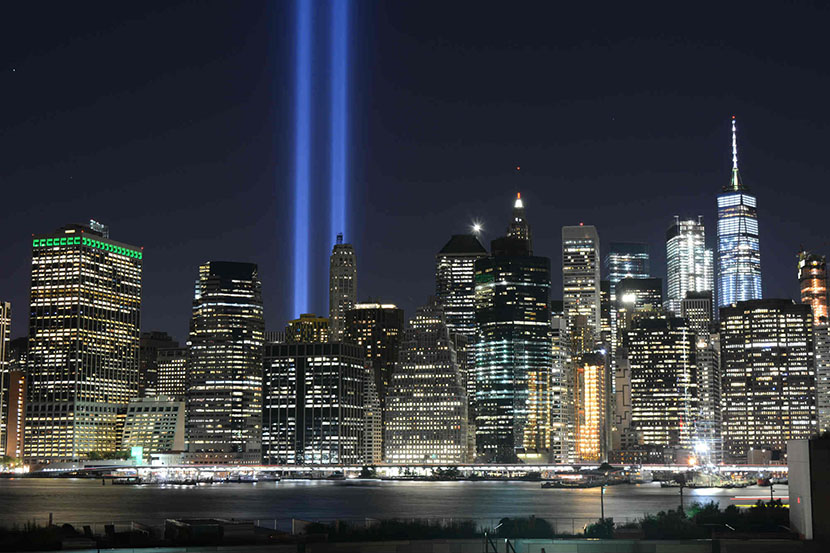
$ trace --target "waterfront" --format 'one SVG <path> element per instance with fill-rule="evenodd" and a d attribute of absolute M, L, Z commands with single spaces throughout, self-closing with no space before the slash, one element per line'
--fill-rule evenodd
<path fill-rule="evenodd" d="M 0 508 L 4 525 L 34 521 L 45 524 L 51 512 L 56 523 L 102 523 L 112 521 L 133 521 L 155 523 L 168 518 L 215 517 L 270 521 L 283 528 L 290 518 L 313 520 L 384 518 L 453 518 L 474 519 L 483 524 L 493 524 L 503 517 L 534 516 L 580 525 L 600 517 L 600 489 L 541 489 L 538 482 L 496 482 L 332 481 L 286 480 L 275 482 L 213 484 L 194 486 L 115 486 L 93 479 L 50 479 L 19 478 L 0 480 Z M 610 486 L 605 491 L 605 515 L 621 522 L 679 506 L 679 489 L 652 484 Z M 759 499 L 769 500 L 769 488 L 752 486 L 744 489 L 688 489 L 684 491 L 685 503 L 715 501 L 723 508 L 731 504 L 748 505 Z M 788 491 L 785 485 L 775 485 L 775 498 L 786 498 Z"/>

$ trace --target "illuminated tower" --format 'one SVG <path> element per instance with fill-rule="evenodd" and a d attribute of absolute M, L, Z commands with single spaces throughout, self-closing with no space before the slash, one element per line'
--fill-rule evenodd
<path fill-rule="evenodd" d="M 0 301 L 0 455 L 6 455 L 5 450 L 8 419 L 8 408 L 10 401 L 9 395 L 10 379 L 9 356 L 11 325 L 11 303 Z"/>
<path fill-rule="evenodd" d="M 615 298 L 615 288 L 617 283 L 624 278 L 642 279 L 650 277 L 650 257 L 648 244 L 640 243 L 627 243 L 611 242 L 609 246 L 609 252 L 605 259 L 607 277 L 610 282 L 612 302 Z"/>
<path fill-rule="evenodd" d="M 580 461 L 597 462 L 607 459 L 608 420 L 607 413 L 607 373 L 605 365 L 605 356 L 597 353 L 590 353 L 584 355 L 575 365 L 574 378 L 575 448 L 576 458 Z"/>
<path fill-rule="evenodd" d="M 259 463 L 261 459 L 260 437 L 262 418 L 262 352 L 264 337 L 264 326 L 260 279 L 256 264 L 231 262 L 209 262 L 200 266 L 195 288 L 189 339 L 190 356 L 187 371 L 186 409 L 186 432 L 190 462 L 204 464 L 239 463 Z"/>
<path fill-rule="evenodd" d="M 404 311 L 393 304 L 367 303 L 358 303 L 346 313 L 346 341 L 363 347 L 366 360 L 370 362 L 374 373 L 376 390 L 383 408 L 385 404 L 386 395 L 398 358 L 399 345 L 404 325 Z"/>
<path fill-rule="evenodd" d="M 812 306 L 814 323 L 818 324 L 827 320 L 828 312 L 827 273 L 825 256 L 818 255 L 807 251 L 801 251 L 798 256 L 798 277 L 801 293 L 801 302 Z"/>
<path fill-rule="evenodd" d="M 601 334 L 600 269 L 599 238 L 595 227 L 590 225 L 562 227 L 564 307 L 568 329 L 572 327 L 577 316 L 586 315 L 588 327 L 596 338 Z"/>
<path fill-rule="evenodd" d="M 385 457 L 387 462 L 406 464 L 420 463 L 439 464 L 467 462 L 467 400 L 457 362 L 456 352 L 445 322 L 442 308 L 432 299 L 428 304 L 420 308 L 404 333 L 400 349 L 398 366 L 393 377 L 387 400 L 385 419 Z"/>
<path fill-rule="evenodd" d="M 142 253 L 140 249 L 111 239 L 90 226 L 68 225 L 52 233 L 34 236 L 31 272 L 31 288 L 28 359 L 29 389 L 25 427 L 25 458 L 33 463 L 74 460 L 91 452 L 118 451 L 118 414 L 138 393 Z"/>
<path fill-rule="evenodd" d="M 351 244 L 344 244 L 342 234 L 338 234 L 337 241 L 332 250 L 330 259 L 329 294 L 329 308 L 330 340 L 335 341 L 343 341 L 345 332 L 345 313 L 355 306 L 357 297 L 357 275 L 355 251 Z"/>
<path fill-rule="evenodd" d="M 719 259 L 718 276 L 718 305 L 722 307 L 741 301 L 762 298 L 762 285 L 756 198 L 740 180 L 738 169 L 736 134 L 736 123 L 734 115 L 732 121 L 732 145 L 733 161 L 732 176 L 729 183 L 718 196 L 718 255 Z"/>
<path fill-rule="evenodd" d="M 713 266 L 713 255 L 712 250 L 705 247 L 705 229 L 702 216 L 698 216 L 697 220 L 691 219 L 681 220 L 678 216 L 666 232 L 667 272 L 667 296 L 666 307 L 676 315 L 680 314 L 682 301 L 686 296 L 687 292 L 696 292 L 711 291 L 714 285 Z"/>
<path fill-rule="evenodd" d="M 532 254 L 532 248 L 531 233 L 529 225 L 526 220 L 525 215 L 525 211 L 522 199 L 520 193 L 517 193 L 517 197 L 514 204 L 511 220 L 507 232 L 506 236 L 526 241 L 528 253 Z"/>
<path fill-rule="evenodd" d="M 552 347 L 551 325 L 549 311 L 550 259 L 531 255 L 529 240 L 521 236 L 507 236 L 492 241 L 490 256 L 478 259 L 475 263 L 477 332 L 475 349 L 476 409 L 476 446 L 479 454 L 492 461 L 512 461 L 518 456 L 527 459 L 545 459 L 549 456 L 550 434 Z"/>

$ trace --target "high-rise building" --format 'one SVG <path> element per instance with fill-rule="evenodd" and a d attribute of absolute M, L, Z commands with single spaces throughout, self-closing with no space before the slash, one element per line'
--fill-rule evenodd
<path fill-rule="evenodd" d="M 469 400 L 473 402 L 475 391 L 475 381 L 471 376 L 473 364 L 472 351 L 475 338 L 475 261 L 488 254 L 475 235 L 453 235 L 436 256 L 436 298 L 444 310 L 446 323 L 450 333 L 466 336 L 466 346 L 458 343 L 459 367 Z"/>
<path fill-rule="evenodd" d="M 714 285 L 713 256 L 712 250 L 705 247 L 705 229 L 701 215 L 697 220 L 691 219 L 681 220 L 678 216 L 666 232 L 667 272 L 667 297 L 666 308 L 677 316 L 681 313 L 681 302 L 686 296 L 687 292 L 700 292 L 713 290 Z"/>
<path fill-rule="evenodd" d="M 587 318 L 588 326 L 595 336 L 599 337 L 601 329 L 599 238 L 595 227 L 590 225 L 562 227 L 564 308 L 568 328 L 573 327 L 576 316 L 583 315 Z"/>
<path fill-rule="evenodd" d="M 576 363 L 574 391 L 575 429 L 575 455 L 578 460 L 592 462 L 605 460 L 607 456 L 608 425 L 607 380 L 606 360 L 605 356 L 598 353 L 587 353 Z"/>
<path fill-rule="evenodd" d="M 15 458 L 22 458 L 24 453 L 24 436 L 27 390 L 27 369 L 28 337 L 20 337 L 10 341 L 7 355 L 8 365 L 7 378 L 5 382 L 5 410 L 3 414 L 6 426 L 5 433 L 5 454 Z"/>
<path fill-rule="evenodd" d="M 736 123 L 734 115 L 732 121 L 732 143 L 733 163 L 731 179 L 717 199 L 718 213 L 718 305 L 722 307 L 741 301 L 758 299 L 762 298 L 762 285 L 756 197 L 750 193 L 739 177 L 736 138 Z"/>
<path fill-rule="evenodd" d="M 529 239 L 518 235 L 495 239 L 491 245 L 491 255 L 476 260 L 476 318 L 477 326 L 475 362 L 476 397 L 476 445 L 478 454 L 489 460 L 514 460 L 518 456 L 525 459 L 548 458 L 550 445 L 550 428 L 552 351 L 549 307 L 550 279 L 550 259 L 531 255 Z M 513 224 L 518 219 L 514 208 Z"/>
<path fill-rule="evenodd" d="M 343 243 L 343 235 L 338 233 L 336 243 L 333 247 L 330 259 L 329 305 L 330 336 L 332 341 L 343 341 L 345 334 L 346 312 L 354 307 L 357 302 L 357 272 L 355 251 L 352 245 Z"/>
<path fill-rule="evenodd" d="M 188 460 L 202 464 L 253 464 L 261 461 L 262 389 L 262 352 L 264 336 L 264 325 L 260 278 L 256 264 L 213 261 L 201 265 L 196 283 L 189 337 L 189 360 L 187 368 L 186 411 L 186 437 L 188 444 Z"/>
<path fill-rule="evenodd" d="M 165 332 L 157 331 L 142 332 L 140 336 L 139 365 L 139 396 L 143 397 L 147 396 L 152 397 L 158 394 L 158 353 L 160 349 L 178 348 L 180 344 Z"/>
<path fill-rule="evenodd" d="M 621 280 L 626 278 L 641 279 L 650 277 L 650 256 L 648 244 L 640 243 L 629 243 L 611 242 L 609 246 L 609 252 L 605 258 L 607 277 L 610 283 L 611 296 L 615 296 L 616 284 Z"/>
<path fill-rule="evenodd" d="M 818 433 L 830 432 L 830 328 L 827 323 L 814 325 L 815 355 L 816 389 L 817 417 Z"/>
<path fill-rule="evenodd" d="M 288 343 L 299 343 L 316 342 L 323 343 L 329 341 L 330 337 L 330 322 L 328 318 L 318 316 L 314 314 L 301 314 L 298 319 L 290 320 L 286 325 L 284 341 Z"/>
<path fill-rule="evenodd" d="M 520 193 L 517 193 L 517 197 L 514 203 L 512 217 L 507 230 L 506 236 L 512 238 L 526 242 L 527 251 L 532 255 L 532 240 L 530 227 L 525 216 L 525 210 Z"/>
<path fill-rule="evenodd" d="M 398 358 L 399 347 L 404 325 L 404 311 L 393 304 L 369 303 L 358 303 L 346 313 L 346 341 L 364 347 L 365 359 L 371 363 L 374 374 L 376 387 L 382 408 L 385 404 L 386 395 Z"/>
<path fill-rule="evenodd" d="M 88 453 L 114 451 L 119 448 L 119 413 L 138 392 L 138 374 L 142 257 L 142 249 L 110 239 L 89 226 L 69 225 L 54 232 L 33 237 L 28 358 L 27 362 L 29 382 L 25 428 L 25 458 L 31 463 L 75 460 Z"/>
<path fill-rule="evenodd" d="M 264 416 L 262 437 L 264 462 L 270 464 L 351 464 L 363 462 L 364 390 L 365 373 L 363 352 L 358 345 L 336 342 L 323 343 L 270 343 L 265 346 L 264 361 L 265 383 Z"/>
<path fill-rule="evenodd" d="M 185 399 L 187 387 L 187 371 L 188 349 L 185 347 L 176 347 L 170 348 L 159 349 L 157 353 L 157 384 L 156 386 L 158 395 L 165 396 L 181 402 Z"/>
<path fill-rule="evenodd" d="M 362 445 L 362 462 L 372 466 L 383 462 L 383 413 L 379 395 L 377 390 L 371 362 L 365 360 L 363 376 L 363 415 L 364 419 Z"/>
<path fill-rule="evenodd" d="M 177 401 L 164 396 L 138 398 L 133 400 L 127 406 L 121 449 L 128 450 L 134 447 L 142 447 L 144 454 L 157 453 L 182 452 L 185 448 L 185 405 L 183 401 Z"/>
<path fill-rule="evenodd" d="M 631 327 L 634 317 L 646 313 L 652 315 L 662 311 L 662 278 L 626 278 L 618 282 L 616 288 L 616 321 L 617 337 L 616 346 L 620 346 L 625 331 Z"/>
<path fill-rule="evenodd" d="M 553 462 L 563 463 L 574 462 L 574 431 L 572 375 L 569 354 L 569 338 L 564 315 L 562 301 L 551 301 L 552 361 L 550 396 L 551 400 L 551 458 Z"/>
<path fill-rule="evenodd" d="M 694 447 L 694 432 L 698 414 L 697 369 L 695 355 L 695 335 L 684 319 L 656 315 L 652 317 L 639 317 L 635 319 L 631 328 L 625 332 L 624 342 L 630 366 L 631 402 L 631 429 L 639 445 L 690 450 Z"/>
<path fill-rule="evenodd" d="M 813 314 L 814 325 L 824 322 L 828 322 L 828 301 L 826 257 L 806 251 L 800 251 L 798 257 L 798 278 L 800 286 L 802 303 L 811 305 Z"/>
<path fill-rule="evenodd" d="M 713 319 L 712 312 L 713 304 L 712 291 L 706 291 L 697 292 L 693 291 L 687 292 L 684 298 L 681 302 L 680 313 L 682 317 L 686 319 L 693 331 L 698 334 L 709 334 L 711 330 Z"/>
<path fill-rule="evenodd" d="M 765 299 L 739 302 L 733 306 L 722 307 L 720 311 L 723 421 L 724 456 L 727 462 L 760 462 L 766 455 L 783 462 L 787 440 L 809 438 L 816 430 L 815 382 L 812 315 L 810 306 L 783 299 Z"/>
<path fill-rule="evenodd" d="M 460 373 L 454 345 L 445 322 L 443 309 L 432 297 L 429 303 L 419 308 L 405 331 L 400 345 L 399 360 L 387 398 L 385 417 L 385 460 L 390 463 L 411 464 L 415 463 L 442 464 L 467 462 L 467 400 Z"/>
<path fill-rule="evenodd" d="M 607 344 L 608 347 L 611 347 L 612 339 L 612 317 L 614 313 L 612 303 L 610 281 L 606 280 L 600 280 L 600 324 L 599 341 L 603 344 Z"/>
<path fill-rule="evenodd" d="M 0 455 L 5 455 L 6 436 L 7 432 L 8 407 L 10 402 L 9 394 L 10 378 L 9 355 L 11 327 L 11 303 L 0 301 Z"/>

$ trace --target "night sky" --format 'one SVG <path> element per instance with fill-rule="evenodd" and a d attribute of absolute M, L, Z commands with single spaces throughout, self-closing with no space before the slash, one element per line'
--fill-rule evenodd
<path fill-rule="evenodd" d="M 797 297 L 795 258 L 799 245 L 830 254 L 828 218 L 830 82 L 827 8 L 780 3 L 770 12 L 758 5 L 654 4 L 545 3 L 544 7 L 512 3 L 357 2 L 353 4 L 350 132 L 351 236 L 358 253 L 359 297 L 398 303 L 411 315 L 433 290 L 434 255 L 453 233 L 466 232 L 473 218 L 483 221 L 488 241 L 504 233 L 516 191 L 522 192 L 537 254 L 553 257 L 553 297 L 561 297 L 561 225 L 596 224 L 604 249 L 610 240 L 650 242 L 654 276 L 665 276 L 665 231 L 675 215 L 705 217 L 709 246 L 715 246 L 715 196 L 730 177 L 730 115 L 736 114 L 742 180 L 758 196 L 764 297 Z M 142 330 L 164 330 L 185 341 L 197 266 L 207 260 L 251 261 L 260 264 L 268 329 L 280 329 L 291 310 L 293 5 L 287 2 L 55 3 L 3 9 L 0 39 L 0 180 L 2 187 L 0 298 L 13 302 L 13 337 L 26 334 L 32 235 L 91 218 L 110 224 L 112 238 L 145 247 Z M 320 216 L 313 227 L 313 312 L 327 313 L 327 261 L 333 235 L 324 198 L 316 194 Z M 315 188 L 324 189 L 328 162 L 325 59 L 318 55 L 315 77 Z M 315 53 L 325 51 L 323 21 L 316 21 Z"/>

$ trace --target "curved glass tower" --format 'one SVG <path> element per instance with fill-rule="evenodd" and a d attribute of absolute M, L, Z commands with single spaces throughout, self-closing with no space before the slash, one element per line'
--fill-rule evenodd
<path fill-rule="evenodd" d="M 732 129 L 733 168 L 730 182 L 718 196 L 718 252 L 719 264 L 718 287 L 718 306 L 730 305 L 736 302 L 761 298 L 761 272 L 756 198 L 740 180 L 738 171 L 736 137 L 736 123 L 733 115 Z"/>

